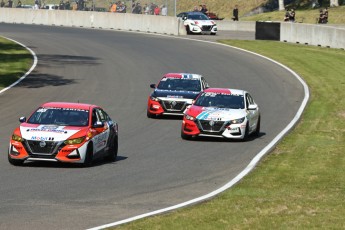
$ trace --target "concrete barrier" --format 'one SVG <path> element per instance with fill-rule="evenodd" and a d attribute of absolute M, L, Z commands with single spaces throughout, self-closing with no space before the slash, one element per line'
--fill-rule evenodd
<path fill-rule="evenodd" d="M 11 23 L 36 24 L 41 25 L 54 25 L 72 27 L 99 28 L 146 32 L 173 35 L 186 35 L 185 28 L 178 18 L 174 17 L 166 16 L 144 15 L 103 12 L 79 11 L 61 10 L 40 10 L 28 9 L 6 8 L 0 8 L 0 22 Z"/>
<path fill-rule="evenodd" d="M 248 21 L 239 21 L 225 20 L 221 20 L 219 21 L 214 21 L 217 23 L 218 31 L 226 30 L 231 31 L 244 31 L 255 32 L 256 25 L 255 27 L 256 22 Z"/>
<path fill-rule="evenodd" d="M 306 44 L 310 45 L 345 49 L 345 29 L 335 27 L 319 25 L 308 24 L 294 23 L 281 23 L 280 36 L 280 41 L 286 42 Z"/>
<path fill-rule="evenodd" d="M 6 8 L 0 8 L 0 22 L 11 23 L 36 24 L 41 25 L 51 25 L 73 27 L 97 28 L 145 32 L 173 35 L 186 35 L 186 31 L 181 20 L 175 17 L 165 16 L 144 15 L 103 12 L 78 11 L 60 10 L 40 10 L 28 9 Z M 307 44 L 311 45 L 345 49 L 345 30 L 340 24 L 336 27 L 329 25 L 308 24 L 296 23 L 286 23 L 282 22 L 280 26 L 280 41 L 286 42 Z M 216 21 L 219 31 L 225 30 L 234 31 L 243 31 L 256 32 L 256 22 L 222 20 Z"/>

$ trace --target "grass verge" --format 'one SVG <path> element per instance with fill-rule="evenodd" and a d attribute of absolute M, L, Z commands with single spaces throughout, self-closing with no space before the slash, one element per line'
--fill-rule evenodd
<path fill-rule="evenodd" d="M 277 229 L 345 229 L 345 207 L 344 203 L 345 193 L 345 96 L 345 64 L 344 66 L 345 52 L 342 50 L 266 41 L 221 41 L 224 43 L 256 52 L 279 61 L 292 69 L 305 79 L 311 90 L 311 99 L 301 121 L 293 131 L 278 145 L 274 151 L 263 159 L 253 172 L 232 188 L 209 201 L 187 208 L 118 226 L 116 229 Z"/>
<path fill-rule="evenodd" d="M 25 74 L 32 64 L 32 57 L 29 51 L 17 44 L 13 42 L 0 37 L 0 90 L 8 86 L 17 80 Z"/>

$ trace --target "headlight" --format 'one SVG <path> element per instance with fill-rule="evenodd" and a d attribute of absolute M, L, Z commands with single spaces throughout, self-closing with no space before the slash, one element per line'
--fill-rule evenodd
<path fill-rule="evenodd" d="M 245 118 L 244 116 L 243 118 L 235 119 L 230 121 L 230 124 L 239 124 L 244 122 Z"/>
<path fill-rule="evenodd" d="M 70 139 L 63 142 L 67 145 L 69 145 L 79 144 L 82 143 L 85 139 L 86 137 L 85 136 L 83 137 L 72 139 Z"/>
<path fill-rule="evenodd" d="M 19 142 L 23 142 L 25 140 L 23 138 L 15 134 L 12 135 L 12 140 Z"/>
<path fill-rule="evenodd" d="M 152 96 L 149 98 L 154 101 L 158 101 L 156 102 L 162 101 L 160 99 Z"/>
<path fill-rule="evenodd" d="M 191 120 L 192 121 L 196 120 L 196 118 L 187 114 L 186 113 L 185 117 L 187 120 Z"/>

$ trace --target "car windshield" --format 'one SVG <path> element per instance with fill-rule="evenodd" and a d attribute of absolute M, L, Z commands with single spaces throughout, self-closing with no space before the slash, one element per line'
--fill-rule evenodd
<path fill-rule="evenodd" d="M 88 110 L 77 109 L 65 108 L 57 108 L 39 107 L 28 120 L 27 122 L 33 124 L 55 125 L 64 126 L 88 126 L 89 114 Z"/>
<path fill-rule="evenodd" d="M 201 91 L 200 79 L 191 79 L 171 78 L 163 78 L 158 85 L 157 88 L 163 90 L 170 90 L 189 91 Z"/>
<path fill-rule="evenodd" d="M 209 20 L 209 19 L 206 15 L 202 14 L 191 14 L 187 16 L 188 19 L 195 20 Z"/>
<path fill-rule="evenodd" d="M 205 107 L 216 107 L 221 108 L 240 109 L 244 109 L 245 104 L 244 103 L 244 99 L 243 95 L 234 95 L 226 94 L 206 93 L 202 93 L 197 99 L 194 104 L 195 105 Z"/>

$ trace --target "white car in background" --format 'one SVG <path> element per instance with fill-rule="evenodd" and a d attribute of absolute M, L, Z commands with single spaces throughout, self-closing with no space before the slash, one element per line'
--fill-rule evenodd
<path fill-rule="evenodd" d="M 185 28 L 186 28 L 187 34 L 207 34 L 216 35 L 217 31 L 217 24 L 203 13 L 199 12 L 183 12 L 181 13 L 176 16 L 180 18 L 183 20 Z"/>

